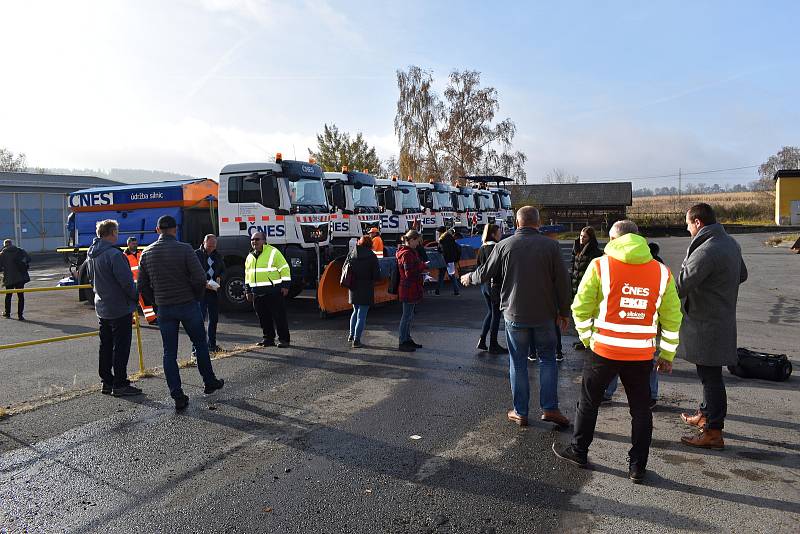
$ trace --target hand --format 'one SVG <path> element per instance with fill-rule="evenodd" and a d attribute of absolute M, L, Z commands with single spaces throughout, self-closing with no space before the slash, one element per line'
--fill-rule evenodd
<path fill-rule="evenodd" d="M 671 374 L 672 370 L 672 362 L 659 357 L 656 363 L 656 370 L 663 374 Z"/>
<path fill-rule="evenodd" d="M 569 326 L 569 317 L 559 316 L 557 320 L 557 323 L 560 328 L 562 332 L 566 332 Z"/>
<path fill-rule="evenodd" d="M 254 297 L 253 293 L 248 293 L 247 292 L 246 297 L 247 302 L 252 303 L 254 299 Z"/>
<path fill-rule="evenodd" d="M 460 277 L 460 281 L 462 285 L 466 287 L 467 286 L 471 285 L 471 275 L 469 274 L 465 274 Z"/>
<path fill-rule="evenodd" d="M 288 288 L 281 288 L 281 294 L 284 298 L 285 297 L 287 296 L 289 292 Z"/>

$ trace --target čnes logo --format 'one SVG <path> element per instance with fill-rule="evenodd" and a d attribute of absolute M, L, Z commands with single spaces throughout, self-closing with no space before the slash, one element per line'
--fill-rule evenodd
<path fill-rule="evenodd" d="M 625 308 L 642 310 L 646 310 L 649 302 L 647 298 L 635 298 L 638 297 L 650 297 L 650 288 L 632 286 L 626 283 L 622 289 L 622 294 L 627 295 L 620 298 L 620 307 Z"/>

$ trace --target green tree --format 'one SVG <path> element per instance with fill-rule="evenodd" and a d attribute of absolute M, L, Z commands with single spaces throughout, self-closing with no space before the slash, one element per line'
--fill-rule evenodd
<path fill-rule="evenodd" d="M 16 155 L 11 151 L 5 148 L 0 148 L 0 171 L 13 172 L 22 172 L 27 169 L 26 156 L 22 152 Z"/>
<path fill-rule="evenodd" d="M 800 147 L 792 146 L 784 146 L 775 154 L 770 156 L 767 161 L 759 166 L 758 172 L 760 178 L 754 185 L 753 189 L 764 191 L 774 191 L 775 187 L 774 176 L 778 170 L 791 169 L 800 169 Z"/>
<path fill-rule="evenodd" d="M 352 140 L 349 133 L 340 131 L 335 124 L 329 125 L 325 124 L 322 133 L 316 135 L 318 145 L 316 151 L 309 149 L 309 153 L 326 172 L 340 171 L 343 166 L 347 166 L 351 170 L 366 170 L 374 174 L 383 174 L 381 162 L 377 155 L 374 147 L 370 147 L 359 131 Z"/>

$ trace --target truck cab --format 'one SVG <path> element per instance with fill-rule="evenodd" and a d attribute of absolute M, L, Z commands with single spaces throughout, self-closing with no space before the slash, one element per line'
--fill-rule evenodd
<path fill-rule="evenodd" d="M 384 242 L 394 246 L 399 244 L 400 238 L 405 232 L 417 226 L 422 215 L 422 210 L 420 205 L 415 182 L 394 179 L 390 180 L 384 179 L 376 179 L 376 189 L 379 205 L 381 209 L 381 231 Z"/>
<path fill-rule="evenodd" d="M 475 190 L 474 197 L 477 210 L 477 228 L 479 232 L 482 232 L 483 228 L 486 224 L 498 224 L 497 219 L 498 211 L 496 207 L 494 197 L 490 191 L 480 188 Z"/>
<path fill-rule="evenodd" d="M 497 218 L 503 221 L 503 233 L 512 233 L 515 225 L 515 218 L 511 200 L 510 191 L 504 188 L 494 187 L 490 187 L 489 190 L 493 195 L 495 199 L 495 204 L 498 210 Z"/>
<path fill-rule="evenodd" d="M 439 182 L 432 182 L 427 184 L 423 183 L 416 184 L 419 200 L 424 212 L 421 218 L 421 229 L 424 239 L 429 240 L 436 240 L 436 228 L 443 227 L 448 229 L 454 226 L 456 213 L 453 206 L 453 199 L 452 195 L 454 188 L 450 185 Z"/>
<path fill-rule="evenodd" d="M 456 212 L 454 227 L 458 233 L 465 235 L 474 235 L 477 224 L 476 215 L 477 211 L 474 197 L 475 191 L 473 188 L 465 186 L 455 186 L 452 194 L 453 200 L 453 206 Z"/>
<path fill-rule="evenodd" d="M 347 253 L 352 239 L 357 239 L 367 233 L 370 227 L 381 225 L 381 215 L 375 188 L 376 178 L 366 173 L 350 171 L 343 167 L 342 172 L 324 172 L 324 184 L 329 203 L 332 205 L 331 217 L 331 243 L 336 256 Z"/>
<path fill-rule="evenodd" d="M 323 267 L 330 257 L 330 209 L 323 184 L 324 174 L 318 165 L 301 161 L 283 160 L 279 153 L 274 162 L 229 164 L 222 168 L 219 178 L 219 227 L 218 250 L 225 260 L 226 270 L 222 283 L 221 295 L 227 307 L 233 309 L 249 308 L 244 296 L 244 261 L 250 250 L 250 238 L 257 230 L 264 234 L 267 242 L 282 252 L 290 266 L 292 279 L 289 295 L 293 297 L 305 288 L 316 286 Z"/>

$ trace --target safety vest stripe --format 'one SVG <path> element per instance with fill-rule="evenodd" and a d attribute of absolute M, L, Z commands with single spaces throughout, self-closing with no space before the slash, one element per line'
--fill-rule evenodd
<path fill-rule="evenodd" d="M 677 343 L 673 344 L 668 342 L 662 338 L 659 345 L 661 349 L 666 350 L 664 351 L 675 352 L 677 349 L 678 345 Z"/>
<path fill-rule="evenodd" d="M 272 281 L 266 281 L 262 282 L 258 282 L 250 283 L 248 284 L 251 288 L 252 287 L 271 286 L 274 285 Z M 277 281 L 275 282 L 279 283 L 281 282 Z"/>
<path fill-rule="evenodd" d="M 600 304 L 598 317 L 603 318 L 607 316 L 608 300 L 610 293 L 610 272 L 608 256 L 603 255 L 599 260 L 597 264 L 601 281 L 603 299 Z"/>
<path fill-rule="evenodd" d="M 587 328 L 591 326 L 593 322 L 593 318 L 590 318 L 583 321 L 576 322 L 575 324 L 576 328 L 582 329 Z"/>
<path fill-rule="evenodd" d="M 605 321 L 600 319 L 594 320 L 594 324 L 597 328 L 611 330 L 615 332 L 637 334 L 657 334 L 657 326 L 643 325 L 619 324 Z"/>
<path fill-rule="evenodd" d="M 653 338 L 645 339 L 633 339 L 614 337 L 596 333 L 593 336 L 593 340 L 600 343 L 611 346 L 615 346 L 625 348 L 651 348 L 655 346 Z"/>
<path fill-rule="evenodd" d="M 130 267 L 131 271 L 138 271 L 139 269 L 138 265 L 136 266 L 132 266 Z"/>
<path fill-rule="evenodd" d="M 282 276 L 280 280 L 283 281 L 290 281 L 292 280 L 290 276 Z"/>
<path fill-rule="evenodd" d="M 656 312 L 654 315 L 654 320 L 653 324 L 656 325 L 658 321 L 658 311 L 660 307 L 666 288 L 669 278 L 669 272 L 666 266 L 665 266 L 659 262 L 658 264 L 660 269 L 659 292 L 656 302 L 655 306 Z"/>
<path fill-rule="evenodd" d="M 273 268 L 274 258 L 277 252 L 277 248 L 273 248 L 271 251 L 270 255 L 268 260 L 267 269 L 271 269 Z"/>
<path fill-rule="evenodd" d="M 591 338 L 593 334 L 591 330 L 587 330 L 585 331 L 580 333 L 579 335 L 580 339 L 586 339 Z"/>
<path fill-rule="evenodd" d="M 281 271 L 285 269 L 287 270 L 291 268 L 288 266 L 290 265 L 286 264 L 284 265 L 278 269 L 276 269 Z"/>
<path fill-rule="evenodd" d="M 662 328 L 661 334 L 662 338 L 666 338 L 670 340 L 675 341 L 677 342 L 679 338 L 679 332 L 673 331 L 663 330 Z"/>

